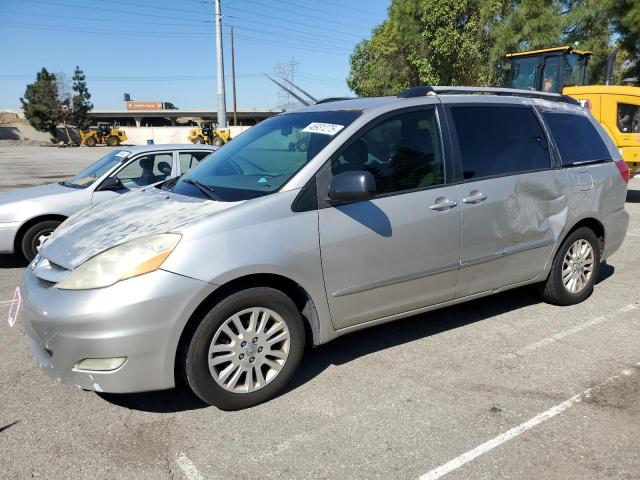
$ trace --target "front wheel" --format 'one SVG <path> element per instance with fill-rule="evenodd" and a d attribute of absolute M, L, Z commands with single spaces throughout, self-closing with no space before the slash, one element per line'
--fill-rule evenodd
<path fill-rule="evenodd" d="M 546 301 L 559 305 L 572 305 L 583 301 L 590 296 L 599 272 L 601 254 L 600 241 L 591 229 L 582 226 L 572 233 L 565 239 L 557 253 L 552 265 L 549 277 L 543 285 L 542 292 L 543 297 Z"/>
<path fill-rule="evenodd" d="M 61 222 L 56 220 L 48 220 L 36 224 L 28 229 L 23 236 L 20 244 L 21 248 L 21 252 L 25 258 L 29 261 L 33 260 L 40 250 L 44 243 L 58 226 L 59 226 Z"/>
<path fill-rule="evenodd" d="M 304 327 L 300 313 L 291 299 L 279 290 L 263 287 L 257 287 L 234 293 L 213 307 L 203 318 L 182 350 L 181 360 L 184 375 L 189 386 L 202 400 L 223 410 L 236 410 L 250 407 L 271 399 L 288 384 L 298 367 L 302 357 L 305 341 Z"/>
<path fill-rule="evenodd" d="M 109 138 L 108 136 L 107 143 L 108 145 L 114 147 L 119 145 L 120 143 L 120 141 L 118 137 L 114 136 L 110 136 Z"/>
<path fill-rule="evenodd" d="M 92 147 L 96 145 L 97 143 L 95 137 L 89 137 L 85 139 L 84 144 L 85 146 Z"/>

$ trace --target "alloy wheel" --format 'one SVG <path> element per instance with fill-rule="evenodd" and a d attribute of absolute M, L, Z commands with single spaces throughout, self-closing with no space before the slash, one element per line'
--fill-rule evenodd
<path fill-rule="evenodd" d="M 580 293 L 588 286 L 594 271 L 594 254 L 592 245 L 587 241 L 583 239 L 577 239 L 570 247 L 565 255 L 562 270 L 562 282 L 564 287 L 569 293 L 576 294 Z"/>
<path fill-rule="evenodd" d="M 280 373 L 286 362 L 289 354 L 291 343 L 289 328 L 281 316 L 271 309 L 260 307 L 253 307 L 237 312 L 222 323 L 213 336 L 208 353 L 208 363 L 211 374 L 216 383 L 226 390 L 235 393 L 250 393 L 260 389 L 271 382 Z"/>

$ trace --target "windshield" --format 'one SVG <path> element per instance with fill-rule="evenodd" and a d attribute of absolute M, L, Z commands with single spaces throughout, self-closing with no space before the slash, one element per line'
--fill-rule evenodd
<path fill-rule="evenodd" d="M 585 85 L 587 78 L 587 67 L 588 57 L 584 56 L 580 56 L 573 54 L 563 56 L 563 86 Z"/>
<path fill-rule="evenodd" d="M 539 59 L 536 57 L 525 57 L 523 58 L 513 59 L 511 63 L 511 74 L 509 87 L 516 89 L 535 90 L 536 73 Z"/>
<path fill-rule="evenodd" d="M 131 152 L 123 150 L 114 150 L 73 177 L 60 183 L 66 186 L 78 188 L 85 188 L 91 185 L 114 166 L 125 158 L 130 155 Z"/>
<path fill-rule="evenodd" d="M 325 111 L 281 114 L 266 120 L 248 130 L 210 156 L 182 177 L 173 187 L 174 192 L 184 195 L 227 201 L 236 201 L 254 198 L 276 192 L 306 164 L 310 161 L 345 127 L 350 124 L 360 115 L 361 111 Z"/>

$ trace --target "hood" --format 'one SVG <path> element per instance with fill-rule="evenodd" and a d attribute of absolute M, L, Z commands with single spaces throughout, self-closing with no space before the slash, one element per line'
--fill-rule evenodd
<path fill-rule="evenodd" d="M 0 204 L 5 204 L 13 202 L 17 202 L 26 200 L 37 199 L 48 196 L 74 193 L 78 191 L 79 189 L 64 186 L 57 183 L 53 183 L 49 184 L 41 185 L 30 187 L 18 188 L 11 190 L 0 192 Z"/>
<path fill-rule="evenodd" d="M 227 209 L 244 202 L 219 202 L 179 195 L 153 188 L 146 188 L 136 192 L 130 193 L 121 197 L 101 203 L 72 217 L 59 227 L 43 246 L 41 255 L 52 262 L 65 268 L 72 269 L 99 253 L 133 239 L 149 235 L 169 232 L 197 218 Z"/>

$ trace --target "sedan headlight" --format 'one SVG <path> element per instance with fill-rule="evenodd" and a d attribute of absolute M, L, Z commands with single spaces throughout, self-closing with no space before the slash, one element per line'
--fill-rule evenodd
<path fill-rule="evenodd" d="M 157 270 L 171 253 L 182 237 L 178 234 L 158 234 L 135 239 L 107 250 L 91 258 L 69 273 L 55 286 L 59 289 L 76 290 L 101 288 L 113 285 L 119 281 L 149 273 Z"/>

